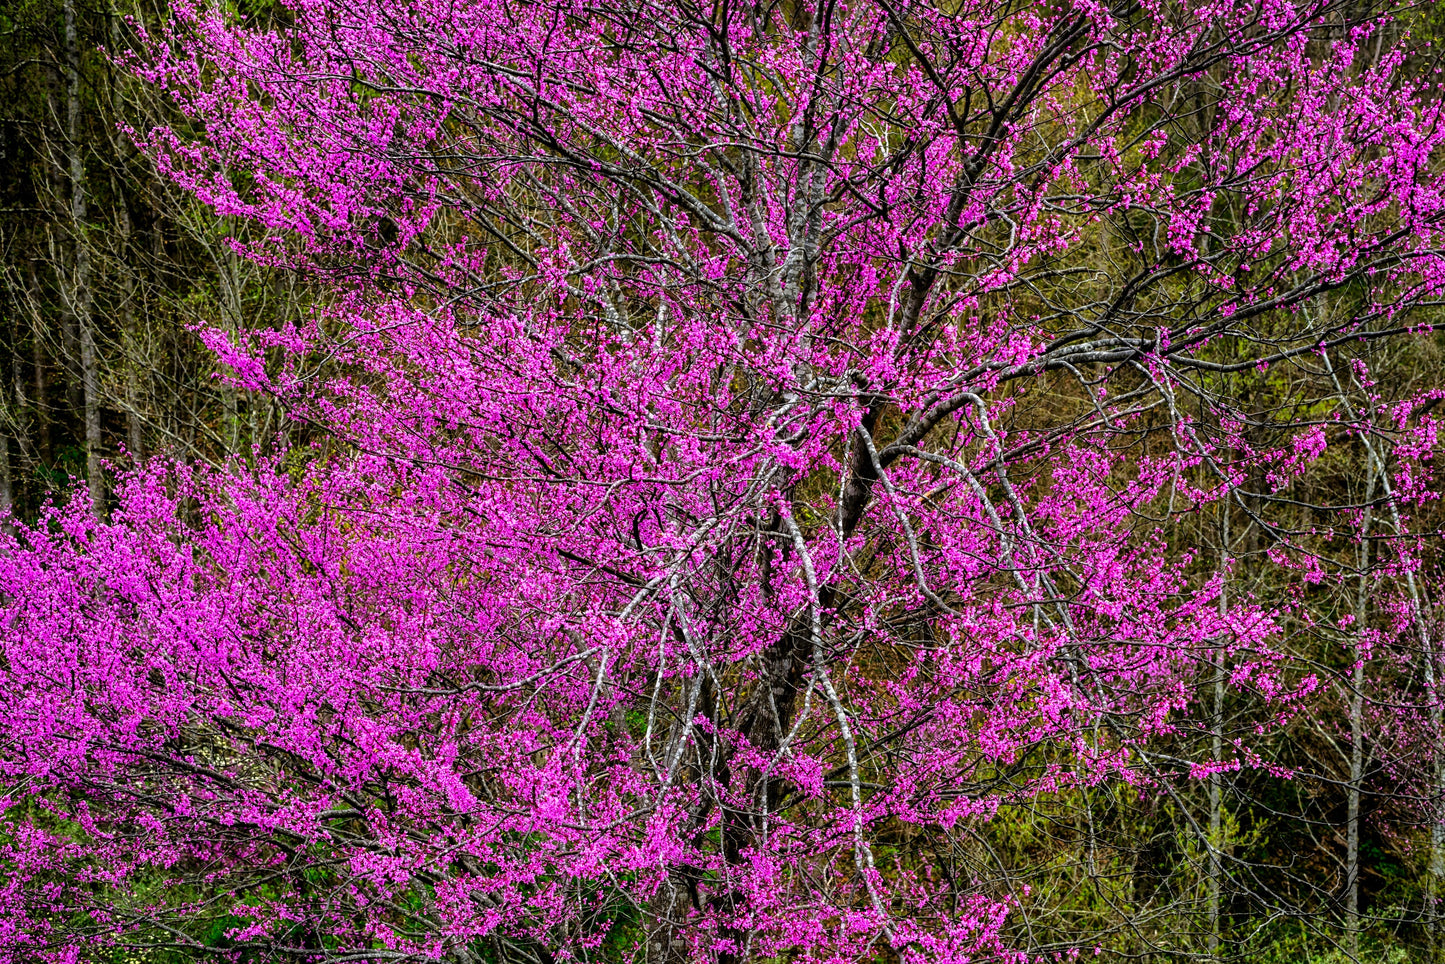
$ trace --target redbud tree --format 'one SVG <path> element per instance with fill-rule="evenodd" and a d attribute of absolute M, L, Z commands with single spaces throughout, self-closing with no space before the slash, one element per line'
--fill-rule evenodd
<path fill-rule="evenodd" d="M 229 379 L 284 403 L 297 444 L 216 468 L 157 464 L 126 474 L 106 512 L 79 498 L 12 537 L 0 562 L 1 955 L 73 962 L 106 947 L 207 952 L 238 960 L 961 961 L 1028 953 L 1009 915 L 1024 895 L 950 875 L 945 852 L 1016 800 L 1114 782 L 1151 794 L 1252 759 L 1244 743 L 1192 761 L 1160 749 L 1198 714 L 1198 679 L 1215 671 L 1287 711 L 1310 687 L 1279 669 L 1280 613 L 1263 600 L 1219 600 L 1224 569 L 1168 537 L 1173 519 L 1226 508 L 1266 532 L 1276 566 L 1316 566 L 1302 535 L 1272 515 L 1298 474 L 1351 428 L 1289 411 L 1246 412 L 1229 387 L 1267 371 L 1322 371 L 1360 344 L 1418 336 L 1445 278 L 1435 67 L 1385 11 L 1327 0 L 1072 2 L 836 0 L 694 4 L 686 0 L 288 0 L 254 11 L 182 1 L 131 66 L 175 102 L 178 124 L 135 133 L 167 175 L 216 209 L 272 228 L 247 254 L 300 271 L 328 297 L 304 323 L 206 336 Z M 1388 414 L 1394 519 L 1432 495 L 1433 421 L 1409 399 Z M 936 844 L 903 854 L 878 842 L 901 826 Z M 1344 533 L 1359 513 L 1319 509 Z"/>

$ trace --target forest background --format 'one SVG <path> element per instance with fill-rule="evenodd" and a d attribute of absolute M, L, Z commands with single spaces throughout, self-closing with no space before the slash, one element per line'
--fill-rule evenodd
<path fill-rule="evenodd" d="M 126 131 L 187 123 L 151 88 L 117 65 L 110 54 L 132 47 L 136 24 L 161 24 L 168 14 L 160 5 L 117 6 L 80 0 L 11 0 L 0 7 L 0 506 L 29 521 L 75 486 L 105 506 L 115 475 L 131 460 L 159 454 L 216 465 L 312 437 L 267 394 L 242 391 L 217 374 L 218 363 L 195 329 L 273 329 L 303 317 L 324 294 L 296 274 L 245 258 L 231 242 L 260 241 L 263 228 L 220 216 L 157 173 Z M 1287 638 L 1293 666 L 1324 681 L 1314 696 L 1253 744 L 1259 765 L 1187 783 L 1172 797 L 1144 799 L 1111 785 L 1069 789 L 1001 810 L 984 831 L 992 856 L 972 870 L 976 887 L 1027 896 L 1028 941 L 1041 954 L 1101 951 L 1110 960 L 1391 961 L 1445 959 L 1441 930 L 1438 807 L 1440 748 L 1391 723 L 1405 705 L 1429 715 L 1418 665 L 1405 650 L 1366 666 L 1331 632 L 1297 629 Z M 1433 384 L 1444 362 L 1445 337 L 1425 335 L 1361 349 L 1385 404 Z M 1269 534 L 1242 512 L 1233 524 L 1229 591 L 1268 601 L 1294 593 L 1294 577 L 1269 563 Z M 1375 484 L 1373 463 L 1361 444 L 1343 444 L 1312 470 L 1310 494 L 1322 503 L 1354 504 Z M 1203 678 L 1197 684 L 1215 713 L 1211 739 L 1249 730 L 1270 711 Z M 1188 527 L 1176 519 L 1170 538 L 1194 545 L 1205 568 L 1220 560 L 1221 519 Z M 1417 588 L 1436 639 L 1445 628 L 1437 559 L 1431 555 Z M 1398 28 L 1422 41 L 1445 36 L 1445 15 L 1427 4 L 1402 14 Z M 1256 390 L 1262 406 L 1309 395 L 1318 386 L 1292 385 L 1283 367 Z M 1340 598 L 1321 595 L 1307 600 L 1321 615 L 1339 610 Z M 918 844 L 903 827 L 888 842 L 902 852 Z M 1438 509 L 1414 521 L 1418 531 L 1439 530 Z M 240 15 L 264 19 L 270 8 L 253 2 Z M 1368 552 L 1351 587 L 1366 585 Z M 224 949 L 224 926 L 203 938 Z"/>

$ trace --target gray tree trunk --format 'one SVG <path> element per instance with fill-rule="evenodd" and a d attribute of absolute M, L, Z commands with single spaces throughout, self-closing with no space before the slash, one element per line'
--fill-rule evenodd
<path fill-rule="evenodd" d="M 1209 888 L 1207 949 L 1210 960 L 1219 960 L 1222 905 L 1222 883 L 1223 871 L 1219 849 L 1223 843 L 1223 816 L 1222 809 L 1223 773 L 1213 772 L 1209 779 Z M 1223 761 L 1223 707 L 1225 695 L 1224 674 L 1224 640 L 1221 640 L 1215 656 L 1213 671 L 1212 738 L 1211 759 L 1217 765 Z M 1227 577 L 1230 560 L 1230 521 L 1229 506 L 1226 501 L 1222 512 L 1220 557 L 1221 587 L 1218 606 L 1220 614 L 1225 616 L 1228 610 Z"/>
<path fill-rule="evenodd" d="M 1359 888 L 1361 821 L 1360 817 L 1365 760 L 1364 751 L 1364 702 L 1365 670 L 1363 658 L 1358 650 L 1352 675 L 1349 714 L 1351 732 L 1347 808 L 1345 881 L 1346 889 L 1346 949 L 1352 961 L 1358 961 L 1360 929 Z M 1368 599 L 1369 534 L 1372 518 L 1371 509 L 1366 509 L 1362 525 L 1362 536 L 1358 559 L 1359 571 L 1353 629 L 1361 634 L 1365 629 Z M 1374 497 L 1376 479 L 1372 470 L 1367 480 L 1365 503 L 1370 504 Z"/>
<path fill-rule="evenodd" d="M 98 359 L 91 315 L 91 267 L 89 241 L 86 235 L 87 206 L 84 157 L 81 140 L 80 53 L 76 17 L 75 0 L 64 0 L 63 5 L 67 78 L 67 140 L 70 182 L 70 206 L 74 267 L 71 302 L 80 356 L 82 411 L 86 449 L 86 474 L 90 497 L 97 513 L 103 513 L 105 496 L 102 462 Z"/>

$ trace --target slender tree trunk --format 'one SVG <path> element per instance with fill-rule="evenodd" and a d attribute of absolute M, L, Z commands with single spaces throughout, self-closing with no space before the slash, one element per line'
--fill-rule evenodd
<path fill-rule="evenodd" d="M 47 373 L 47 360 L 45 356 L 43 329 L 44 321 L 38 299 L 38 285 L 33 264 L 27 268 L 27 283 L 28 313 L 31 323 L 31 360 L 33 376 L 35 423 L 35 438 L 39 462 L 46 467 L 53 465 L 54 461 Z"/>
<path fill-rule="evenodd" d="M 116 205 L 120 247 L 119 254 L 123 277 L 123 298 L 121 314 L 127 348 L 123 362 L 126 374 L 125 401 L 127 428 L 127 447 L 129 455 L 136 460 L 144 459 L 142 424 L 140 415 L 141 393 L 139 385 L 140 347 L 143 342 L 137 321 L 135 306 L 137 291 L 136 277 L 131 265 L 133 226 L 128 207 L 123 197 L 119 197 Z"/>
<path fill-rule="evenodd" d="M 30 423 L 28 415 L 31 406 L 26 394 L 24 364 L 20 354 L 20 345 L 23 335 L 20 321 L 23 311 L 18 310 L 12 318 L 9 370 L 6 374 L 10 377 L 10 396 L 14 414 L 13 427 L 17 456 L 22 467 L 28 464 L 33 468 L 36 463 L 36 455 L 30 434 Z M 12 509 L 19 495 L 17 491 L 23 484 L 14 471 L 15 462 L 14 458 L 6 458 L 9 477 L 9 491 Z"/>
<path fill-rule="evenodd" d="M 1427 806 L 1431 844 L 1428 858 L 1424 913 L 1428 960 L 1437 964 L 1445 959 L 1445 945 L 1442 941 L 1440 903 L 1445 885 L 1445 706 L 1438 688 L 1441 660 L 1427 619 L 1419 585 L 1413 571 L 1406 568 L 1405 577 L 1412 617 L 1418 630 L 1425 688 L 1429 702 L 1430 733 L 1434 736 L 1431 758 L 1433 798 Z M 1379 472 L 1381 484 L 1387 496 L 1395 532 L 1400 533 L 1403 529 L 1389 476 L 1382 460 L 1372 452 L 1372 460 Z"/>
<path fill-rule="evenodd" d="M 83 323 L 81 327 L 81 357 L 83 380 L 87 483 L 92 504 L 98 514 L 103 514 L 105 491 L 102 469 L 102 445 L 99 404 L 98 361 L 91 324 Z"/>
<path fill-rule="evenodd" d="M 8 425 L 5 431 L 0 432 L 0 520 L 0 525 L 6 532 L 11 530 L 10 516 L 14 506 L 9 431 Z"/>
<path fill-rule="evenodd" d="M 0 526 L 6 531 L 11 531 L 10 516 L 14 506 L 14 496 L 10 439 L 12 432 L 18 443 L 22 433 L 22 423 L 20 409 L 12 403 L 19 400 L 18 395 L 10 400 L 11 404 L 3 405 L 7 416 L 0 425 L 0 521 Z M 18 343 L 19 313 L 13 303 L 7 303 L 3 346 L 10 361 L 6 366 L 8 370 L 15 362 L 15 349 Z M 3 372 L 7 383 L 14 369 Z"/>
<path fill-rule="evenodd" d="M 1347 802 L 1346 853 L 1345 881 L 1346 887 L 1346 949 L 1352 961 L 1358 961 L 1360 928 L 1359 887 L 1362 787 L 1365 763 L 1364 748 L 1364 719 L 1365 654 L 1362 648 L 1357 647 L 1355 663 L 1352 674 L 1349 707 L 1350 737 L 1349 781 Z M 1353 629 L 1358 634 L 1364 633 L 1367 610 L 1368 589 L 1369 539 L 1372 514 L 1370 509 L 1366 509 L 1362 525 L 1362 538 L 1358 557 L 1359 571 Z M 1369 505 L 1374 497 L 1376 478 L 1372 468 L 1367 481 L 1365 503 Z"/>
<path fill-rule="evenodd" d="M 1350 707 L 1351 739 L 1350 778 L 1347 809 L 1346 902 L 1346 927 L 1347 949 L 1352 961 L 1359 961 L 1359 861 L 1361 782 L 1363 774 L 1362 721 L 1364 673 L 1363 660 L 1356 660 L 1352 682 L 1353 691 Z"/>
<path fill-rule="evenodd" d="M 89 493 L 96 511 L 103 512 L 104 486 L 101 465 L 101 437 L 98 364 L 91 314 L 91 271 L 89 245 L 85 233 L 87 214 L 84 159 L 80 136 L 80 53 L 76 19 L 75 0 L 63 0 L 67 74 L 67 133 L 69 161 L 72 234 L 74 265 L 72 307 L 79 346 L 82 399 L 82 411 L 86 449 L 86 470 Z"/>
<path fill-rule="evenodd" d="M 54 464 L 54 451 L 50 425 L 49 399 L 47 390 L 46 363 L 43 346 L 37 333 L 32 345 L 32 360 L 35 396 L 34 402 L 36 415 L 36 440 L 40 462 L 48 467 Z"/>
<path fill-rule="evenodd" d="M 1441 900 L 1445 885 L 1445 811 L 1445 749 L 1445 719 L 1439 689 L 1438 657 L 1424 618 L 1417 587 L 1411 574 L 1409 586 L 1420 631 L 1426 688 L 1430 702 L 1431 733 L 1434 737 L 1432 755 L 1434 798 L 1427 810 L 1431 833 L 1431 844 L 1428 862 L 1424 913 L 1429 961 L 1435 964 L 1445 961 L 1445 945 L 1441 932 Z"/>
<path fill-rule="evenodd" d="M 1212 960 L 1219 960 L 1221 924 L 1223 870 L 1219 850 L 1223 842 L 1223 821 L 1222 804 L 1223 774 L 1216 770 L 1209 777 L 1209 932 L 1207 938 L 1208 957 Z M 1223 756 L 1224 652 L 1225 641 L 1221 640 L 1214 657 L 1213 675 L 1212 736 L 1211 758 L 1216 767 L 1222 763 Z M 1220 559 L 1221 586 L 1218 606 L 1220 614 L 1226 616 L 1228 609 L 1227 583 L 1229 565 L 1230 515 L 1227 500 L 1222 511 Z"/>
<path fill-rule="evenodd" d="M 113 172 L 112 181 L 119 237 L 117 258 L 122 274 L 123 299 L 120 313 L 123 326 L 122 343 L 125 347 L 121 361 L 125 369 L 125 410 L 127 426 L 127 452 L 137 462 L 144 458 L 143 442 L 141 371 L 145 362 L 144 339 L 137 323 L 138 276 L 136 252 L 133 242 L 134 230 L 127 195 L 122 186 L 116 184 Z M 123 18 L 113 10 L 109 17 L 108 27 L 110 48 L 115 51 L 126 50 L 127 43 L 122 31 Z M 125 116 L 128 109 L 121 96 L 122 85 L 112 83 L 108 88 L 111 99 L 111 114 L 116 117 Z M 111 150 L 118 158 L 127 159 L 132 152 L 125 138 L 111 140 Z M 123 177 L 126 169 L 123 165 L 121 171 Z"/>
<path fill-rule="evenodd" d="M 3 277 L 6 297 L 0 310 L 4 311 L 4 327 L 0 334 L 0 349 L 7 359 L 0 375 L 5 381 L 2 398 L 6 400 L 0 407 L 5 416 L 0 421 L 0 517 L 4 518 L 3 529 L 10 531 L 9 514 L 14 508 L 14 493 L 10 439 L 13 435 L 17 443 L 17 448 L 23 451 L 23 397 L 19 391 L 17 350 L 20 342 L 20 320 L 25 308 L 9 283 L 8 269 Z M 12 395 L 10 390 L 12 385 L 16 389 Z"/>
<path fill-rule="evenodd" d="M 1426 918 L 1431 962 L 1445 961 L 1445 946 L 1441 933 L 1441 907 L 1442 891 L 1445 891 L 1445 817 L 1442 813 L 1442 803 L 1445 799 L 1445 751 L 1442 747 L 1445 736 L 1445 722 L 1442 718 L 1438 695 L 1432 695 L 1431 717 L 1435 743 L 1434 778 L 1435 799 L 1430 809 L 1431 829 L 1431 848 L 1429 862 Z M 1428 651 L 1425 657 L 1433 662 L 1436 655 Z M 1434 680 L 1430 680 L 1432 693 L 1436 689 Z"/>

